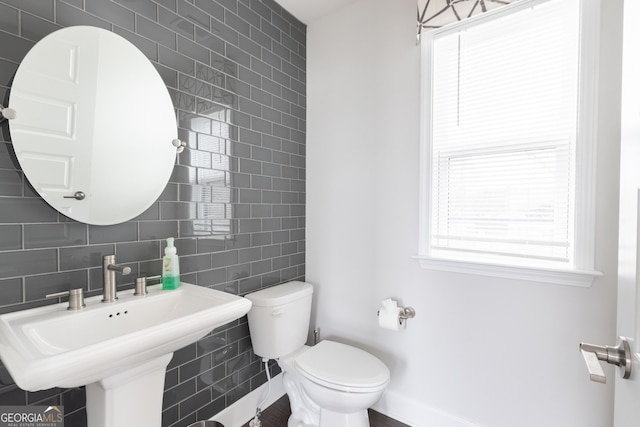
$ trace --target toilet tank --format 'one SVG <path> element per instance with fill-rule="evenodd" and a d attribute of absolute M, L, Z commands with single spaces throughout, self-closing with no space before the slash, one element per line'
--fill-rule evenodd
<path fill-rule="evenodd" d="M 313 288 L 310 284 L 298 281 L 292 281 L 245 295 L 253 304 L 247 315 L 252 343 L 255 354 L 263 358 L 270 359 L 280 358 L 293 352 L 304 345 L 307 340 L 310 318 Z"/>

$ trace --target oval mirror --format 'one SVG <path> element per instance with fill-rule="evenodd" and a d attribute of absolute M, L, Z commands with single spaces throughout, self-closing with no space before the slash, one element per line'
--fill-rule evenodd
<path fill-rule="evenodd" d="M 152 64 L 136 47 L 122 37 L 108 31 L 93 27 L 79 26 L 61 29 L 45 37 L 30 50 L 18 68 L 10 92 L 9 105 L 17 115 L 9 124 L 13 146 L 20 164 L 28 180 L 45 201 L 68 217 L 88 224 L 105 225 L 120 223 L 136 217 L 150 207 L 163 191 L 172 172 L 176 156 L 173 140 L 177 138 L 177 126 L 173 106 L 165 84 Z"/>

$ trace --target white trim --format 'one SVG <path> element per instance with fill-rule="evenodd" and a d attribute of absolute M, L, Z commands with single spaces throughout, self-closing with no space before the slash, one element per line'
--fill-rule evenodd
<path fill-rule="evenodd" d="M 431 151 L 432 147 L 431 142 L 431 108 L 432 78 L 424 79 L 424 70 L 431 69 L 432 59 L 432 50 L 433 32 L 428 32 L 422 35 L 421 42 L 421 70 L 422 74 L 421 83 L 421 97 L 420 101 L 421 105 L 420 134 L 420 156 L 419 160 L 420 164 L 419 201 L 419 254 L 427 254 L 429 250 L 429 231 L 431 220 L 431 211 L 430 207 L 431 193 L 431 159 L 432 155 Z"/>
<path fill-rule="evenodd" d="M 482 427 L 482 426 L 427 405 L 419 401 L 409 398 L 394 391 L 386 390 L 381 400 L 371 408 L 398 421 L 414 427 Z"/>
<path fill-rule="evenodd" d="M 241 427 L 255 416 L 257 406 L 264 397 L 268 388 L 267 382 L 256 389 L 240 399 L 214 416 L 209 420 L 221 422 L 226 427 Z M 263 410 L 270 406 L 285 394 L 282 379 L 282 374 L 279 374 L 271 379 L 271 391 L 262 409 Z"/>
<path fill-rule="evenodd" d="M 573 270 L 547 269 L 536 267 L 512 266 L 444 259 L 420 255 L 412 257 L 418 260 L 422 268 L 443 271 L 513 279 L 532 281 L 550 284 L 584 287 L 590 287 L 595 279 L 602 276 L 602 273 L 594 270 Z"/>
<path fill-rule="evenodd" d="M 429 241 L 429 230 L 431 222 L 431 137 L 431 78 L 425 78 L 425 70 L 431 69 L 432 59 L 431 45 L 435 34 L 451 31 L 518 10 L 548 0 L 521 0 L 483 14 L 432 31 L 421 33 L 421 67 L 422 72 L 421 87 L 420 155 L 419 231 L 418 254 L 414 258 L 419 260 L 421 267 L 427 269 L 533 281 L 563 285 L 589 287 L 595 278 L 602 276 L 600 272 L 593 270 L 595 263 L 595 229 L 597 144 L 598 92 L 599 26 L 600 0 L 581 0 L 581 28 L 589 29 L 582 32 L 580 40 L 579 112 L 580 116 L 578 121 L 576 163 L 580 166 L 576 173 L 575 201 L 574 232 L 574 257 L 575 269 L 556 269 L 540 267 L 525 267 L 437 258 L 431 253 Z"/>
<path fill-rule="evenodd" d="M 576 215 L 575 230 L 575 265 L 579 268 L 589 268 L 595 265 L 595 226 L 597 171 L 597 141 L 599 70 L 600 20 L 599 14 L 600 0 L 581 0 L 581 26 L 590 30 L 582 31 L 580 40 L 581 44 L 580 61 L 579 92 L 577 141 L 576 164 L 583 166 L 576 170 L 576 182 L 583 185 L 576 185 L 575 194 L 575 208 L 581 218 Z"/>

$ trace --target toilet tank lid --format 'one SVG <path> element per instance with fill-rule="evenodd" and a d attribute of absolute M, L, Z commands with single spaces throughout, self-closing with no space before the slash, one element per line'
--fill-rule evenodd
<path fill-rule="evenodd" d="M 293 281 L 274 286 L 245 295 L 245 298 L 249 299 L 254 306 L 262 307 L 277 306 L 284 304 L 309 296 L 313 293 L 313 287 L 307 283 L 299 281 Z"/>

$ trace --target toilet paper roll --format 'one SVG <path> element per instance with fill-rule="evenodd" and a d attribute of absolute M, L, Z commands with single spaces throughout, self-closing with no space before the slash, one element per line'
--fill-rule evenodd
<path fill-rule="evenodd" d="M 378 315 L 378 322 L 380 327 L 384 329 L 392 330 L 397 331 L 403 328 L 400 322 L 400 316 L 401 308 L 398 307 L 396 302 L 391 300 L 386 300 L 382 302 L 382 306 L 379 310 Z"/>

